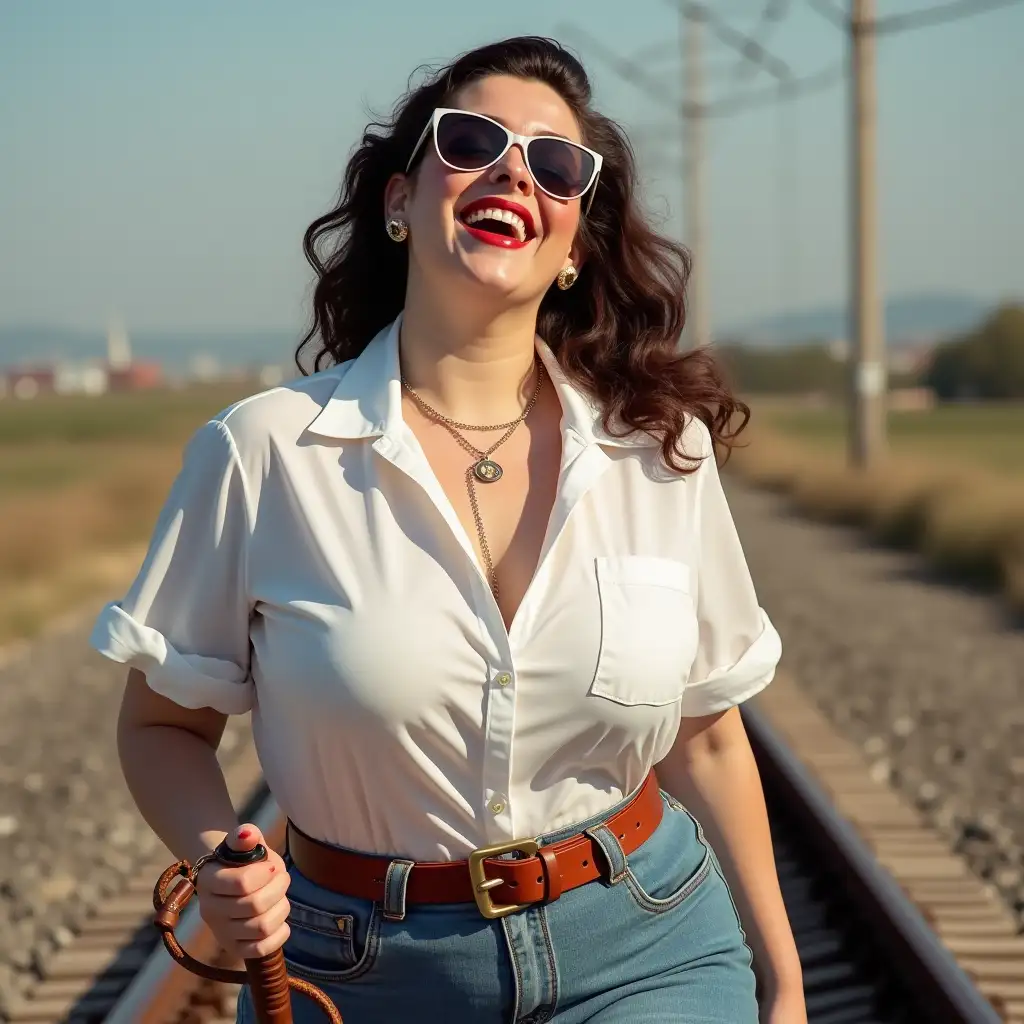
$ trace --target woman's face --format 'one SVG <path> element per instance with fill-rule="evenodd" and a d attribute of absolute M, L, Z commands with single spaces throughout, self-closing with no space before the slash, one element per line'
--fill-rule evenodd
<path fill-rule="evenodd" d="M 423 158 L 410 180 L 396 174 L 389 185 L 386 200 L 386 216 L 398 215 L 408 223 L 411 271 L 420 273 L 432 286 L 442 288 L 469 284 L 515 303 L 539 302 L 561 269 L 570 261 L 580 213 L 580 200 L 556 200 L 535 186 L 520 146 L 514 144 L 496 164 L 482 171 L 459 172 L 440 162 L 431 137 L 425 141 Z M 470 83 L 447 105 L 484 114 L 522 135 L 557 134 L 581 143 L 580 131 L 571 109 L 556 91 L 541 82 L 506 76 L 493 76 Z M 508 244 L 483 229 L 495 225 L 482 222 L 465 223 L 480 216 L 491 197 L 512 205 L 526 225 L 526 245 Z"/>

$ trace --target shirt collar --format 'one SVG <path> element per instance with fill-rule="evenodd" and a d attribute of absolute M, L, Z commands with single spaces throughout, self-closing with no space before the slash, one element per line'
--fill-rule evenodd
<path fill-rule="evenodd" d="M 331 397 L 309 427 L 312 433 L 337 438 L 358 438 L 398 434 L 404 425 L 401 408 L 402 391 L 399 362 L 399 333 L 403 317 L 400 313 L 394 322 L 380 331 L 357 357 L 349 363 Z M 538 337 L 536 344 L 537 352 L 556 390 L 563 410 L 563 427 L 573 433 L 586 445 L 594 443 L 615 447 L 647 447 L 659 444 L 658 440 L 639 430 L 621 438 L 610 435 L 603 428 L 600 410 L 592 400 L 568 379 L 548 345 Z"/>

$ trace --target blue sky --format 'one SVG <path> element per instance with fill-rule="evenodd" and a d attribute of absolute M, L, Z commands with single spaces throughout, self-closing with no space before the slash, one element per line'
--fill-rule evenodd
<path fill-rule="evenodd" d="M 619 79 L 564 27 L 575 22 L 624 56 L 678 37 L 678 16 L 665 0 L 486 3 L 482 0 L 396 0 L 360 5 L 344 0 L 178 0 L 172 5 L 119 0 L 5 0 L 0 12 L 0 324 L 46 323 L 101 330 L 115 310 L 131 329 L 282 328 L 292 333 L 305 317 L 309 272 L 301 253 L 301 232 L 334 198 L 347 154 L 372 109 L 389 109 L 416 64 L 442 62 L 475 44 L 518 33 L 552 34 L 577 47 L 592 74 L 600 106 L 634 133 L 647 181 L 645 201 L 673 235 L 682 231 L 674 115 Z M 886 291 L 959 290 L 993 299 L 1024 294 L 1024 202 L 1021 198 L 1024 4 L 1004 10 L 882 41 L 879 66 L 883 279 Z M 711 124 L 709 140 L 711 298 L 716 329 L 776 311 L 842 301 L 846 291 L 846 90 L 843 84 L 778 110 L 772 106 Z M 790 17 L 770 37 L 769 47 L 803 75 L 842 60 L 842 37 L 803 0 L 792 0 Z M 754 26 L 762 0 L 716 0 L 714 5 L 741 31 Z M 706 54 L 713 93 L 727 89 L 735 55 L 716 43 Z M 681 73 L 672 57 L 647 62 L 670 98 Z M 911 10 L 939 0 L 878 0 L 881 15 Z"/>

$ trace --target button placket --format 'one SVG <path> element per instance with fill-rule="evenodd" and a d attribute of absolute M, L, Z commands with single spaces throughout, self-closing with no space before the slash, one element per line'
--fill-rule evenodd
<path fill-rule="evenodd" d="M 495 660 L 489 667 L 485 713 L 482 775 L 483 829 L 487 842 L 503 842 L 512 838 L 513 823 L 510 802 L 512 748 L 514 728 L 516 692 L 516 676 L 511 650 L 506 637 L 496 635 L 488 617 L 485 621 L 491 628 L 491 636 L 496 642 L 493 654 Z"/>
<path fill-rule="evenodd" d="M 492 683 L 487 689 L 483 754 L 483 794 L 485 803 L 484 828 L 490 842 L 502 842 L 516 838 L 514 817 L 511 806 L 511 766 L 517 686 L 513 650 L 519 644 L 528 642 L 534 619 L 542 605 L 547 588 L 551 553 L 562 533 L 571 511 L 610 464 L 608 456 L 596 445 L 579 447 L 579 442 L 573 437 L 573 445 L 564 450 L 560 478 L 560 494 L 556 498 L 535 574 L 517 611 L 510 631 L 506 630 L 499 609 L 488 589 L 480 616 L 481 624 L 496 647 L 500 666 L 492 670 Z M 496 797 L 501 797 L 502 810 L 496 812 L 491 805 Z"/>
<path fill-rule="evenodd" d="M 488 696 L 485 727 L 483 776 L 484 792 L 487 812 L 485 826 L 489 841 L 502 841 L 512 838 L 511 832 L 512 826 L 509 793 L 511 785 L 511 766 L 516 697 L 513 672 L 503 668 L 493 674 Z"/>

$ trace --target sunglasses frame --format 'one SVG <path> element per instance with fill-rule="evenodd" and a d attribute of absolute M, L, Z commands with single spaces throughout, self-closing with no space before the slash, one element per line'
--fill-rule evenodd
<path fill-rule="evenodd" d="M 428 135 L 433 137 L 434 148 L 439 160 L 450 169 L 464 173 L 483 171 L 493 166 L 502 159 L 513 145 L 518 144 L 522 150 L 527 168 L 536 187 L 554 199 L 564 202 L 581 199 L 589 190 L 590 194 L 584 213 L 589 213 L 596 191 L 595 186 L 603 164 L 603 156 L 562 136 L 549 134 L 530 136 L 517 135 L 499 121 L 475 111 L 456 108 L 435 108 L 429 120 L 414 146 L 405 171 L 407 175 Z M 500 153 L 491 161 L 479 168 L 461 168 L 451 163 L 442 156 L 437 138 L 437 129 L 440 121 L 446 114 L 458 114 L 480 119 L 496 126 L 506 135 L 506 142 Z M 571 199 L 556 195 L 541 185 L 530 164 L 529 153 L 529 143 L 534 140 L 551 140 L 563 143 L 588 154 L 594 159 L 594 168 L 585 188 Z"/>

